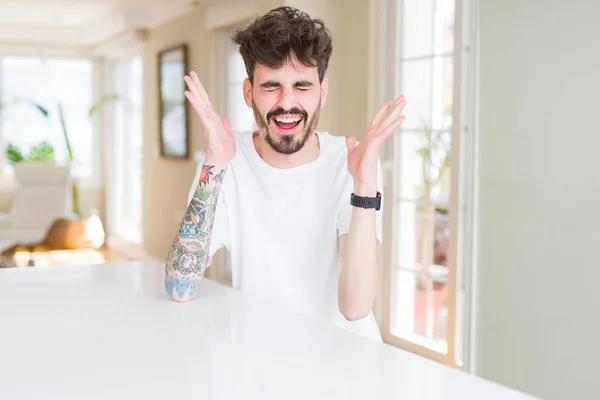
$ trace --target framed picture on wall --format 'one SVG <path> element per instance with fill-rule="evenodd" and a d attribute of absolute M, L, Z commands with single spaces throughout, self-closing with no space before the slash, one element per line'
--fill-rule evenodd
<path fill-rule="evenodd" d="M 187 103 L 184 93 L 185 87 L 184 77 L 188 69 L 187 60 L 187 45 L 183 44 L 160 51 L 158 55 L 158 63 L 160 120 L 159 125 L 160 151 L 162 157 L 187 159 L 190 153 L 189 147 L 188 110 Z"/>

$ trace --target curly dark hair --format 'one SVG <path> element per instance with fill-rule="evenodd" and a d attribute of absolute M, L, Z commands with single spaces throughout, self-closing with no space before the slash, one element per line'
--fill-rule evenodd
<path fill-rule="evenodd" d="M 330 31 L 326 28 L 323 21 L 319 19 L 311 19 L 308 14 L 292 7 L 287 6 L 274 9 L 256 19 L 248 26 L 235 32 L 232 40 L 240 46 L 240 53 L 243 58 L 250 82 L 253 83 L 253 74 L 256 63 L 262 64 L 270 68 L 279 68 L 294 55 L 300 63 L 308 67 L 318 67 L 319 81 L 323 80 L 332 51 L 332 39 Z"/>

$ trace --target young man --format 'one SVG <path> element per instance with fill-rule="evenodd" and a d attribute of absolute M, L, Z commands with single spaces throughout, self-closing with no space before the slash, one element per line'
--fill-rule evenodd
<path fill-rule="evenodd" d="M 378 161 L 378 152 L 383 142 L 405 119 L 400 113 L 406 103 L 403 95 L 393 102 L 387 101 L 374 118 L 358 145 L 354 136 L 338 137 L 316 130 L 320 112 L 327 99 L 328 81 L 325 75 L 332 49 L 331 36 L 323 23 L 292 7 L 281 7 L 271 11 L 236 33 L 234 40 L 240 47 L 248 75 L 243 85 L 243 93 L 247 106 L 253 109 L 259 131 L 232 136 L 228 120 L 218 116 L 196 74 L 192 73 L 184 78 L 189 90 L 185 94 L 203 123 L 206 146 L 206 158 L 193 183 L 193 192 L 178 235 L 172 244 L 166 266 L 166 290 L 176 301 L 186 301 L 195 297 L 204 273 L 217 249 L 225 246 L 230 254 L 233 288 L 290 306 L 295 310 L 376 339 L 381 339 L 372 311 L 377 281 L 377 248 L 381 241 L 381 210 L 377 210 L 381 200 L 381 173 Z"/>

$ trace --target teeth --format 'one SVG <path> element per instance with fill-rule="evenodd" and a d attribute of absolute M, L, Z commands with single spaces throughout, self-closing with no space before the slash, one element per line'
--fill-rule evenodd
<path fill-rule="evenodd" d="M 292 123 L 299 122 L 301 119 L 301 117 L 297 117 L 295 118 L 276 118 L 275 117 L 276 121 L 284 123 Z"/>

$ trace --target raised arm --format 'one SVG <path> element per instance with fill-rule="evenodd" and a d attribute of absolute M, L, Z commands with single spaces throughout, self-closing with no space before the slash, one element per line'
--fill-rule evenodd
<path fill-rule="evenodd" d="M 170 296 L 177 301 L 188 301 L 197 295 L 199 284 L 208 265 L 211 236 L 220 189 L 229 163 L 235 154 L 235 141 L 231 133 L 229 122 L 224 118 L 220 118 L 210 103 L 206 92 L 195 73 L 191 72 L 190 76 L 184 78 L 189 90 L 184 93 L 200 118 L 204 127 L 203 131 L 206 145 L 206 156 L 196 191 L 189 204 L 181 224 L 179 231 L 172 244 L 167 259 L 165 269 L 165 287 Z"/>
<path fill-rule="evenodd" d="M 338 304 L 340 312 L 349 320 L 355 320 L 363 318 L 371 311 L 375 298 L 378 266 L 377 253 L 376 224 L 376 211 L 372 209 L 364 209 L 354 207 L 352 211 L 349 231 L 347 235 L 342 235 L 339 240 L 339 244 L 342 255 L 342 265 L 338 283 Z M 379 149 L 385 140 L 406 118 L 400 114 L 406 104 L 405 96 L 399 96 L 395 102 L 386 102 L 377 114 L 358 145 L 354 136 L 347 136 L 348 158 L 348 169 L 353 178 L 354 193 L 359 196 L 375 197 L 378 190 L 377 174 Z"/>

